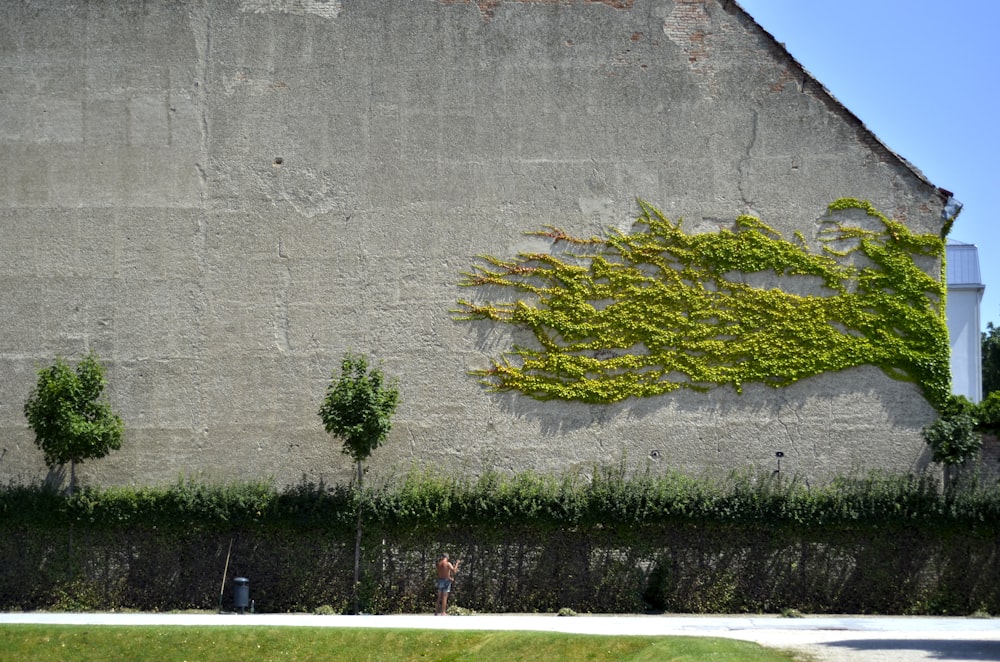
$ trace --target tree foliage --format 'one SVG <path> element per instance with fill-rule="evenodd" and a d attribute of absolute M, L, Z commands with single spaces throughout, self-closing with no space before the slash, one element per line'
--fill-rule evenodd
<path fill-rule="evenodd" d="M 995 431 L 1000 430 L 1000 391 L 994 391 L 989 393 L 979 405 L 979 428 L 988 431 Z"/>
<path fill-rule="evenodd" d="M 92 352 L 82 359 L 74 372 L 64 360 L 58 358 L 53 365 L 38 371 L 38 383 L 25 403 L 23 411 L 36 436 L 35 443 L 42 450 L 46 464 L 51 468 L 103 457 L 113 450 L 119 449 L 124 428 L 121 419 L 114 414 L 109 403 L 99 400 L 106 384 L 103 370 Z"/>
<path fill-rule="evenodd" d="M 1000 328 L 995 328 L 992 322 L 987 322 L 987 331 L 981 334 L 982 342 L 982 385 L 984 397 L 994 392 L 1000 391 Z"/>
<path fill-rule="evenodd" d="M 980 418 L 980 408 L 963 396 L 953 394 L 946 401 L 937 420 L 922 430 L 925 440 L 931 448 L 934 461 L 947 465 L 957 465 L 974 456 L 982 446 L 982 436 L 978 429 Z"/>
<path fill-rule="evenodd" d="M 365 460 L 384 440 L 392 428 L 392 419 L 398 400 L 398 389 L 394 380 L 387 382 L 380 369 L 376 366 L 370 369 L 366 357 L 348 354 L 342 360 L 339 377 L 334 373 L 319 413 L 327 432 L 343 440 L 343 452 L 358 462 Z"/>

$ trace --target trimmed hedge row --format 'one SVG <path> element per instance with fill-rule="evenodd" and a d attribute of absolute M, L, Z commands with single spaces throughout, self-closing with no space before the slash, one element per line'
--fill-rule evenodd
<path fill-rule="evenodd" d="M 167 488 L 84 490 L 70 497 L 46 488 L 10 487 L 0 493 L 0 609 L 210 609 L 231 607 L 231 578 L 248 576 L 256 609 L 263 611 L 344 610 L 352 595 L 354 525 L 359 504 L 364 514 L 362 605 L 371 613 L 431 611 L 433 599 L 433 564 L 441 550 L 464 560 L 451 604 L 490 612 L 555 611 L 565 606 L 580 612 L 628 613 L 649 610 L 700 613 L 766 612 L 964 614 L 982 610 L 1000 614 L 1000 489 L 969 482 L 942 491 L 934 480 L 880 475 L 841 480 L 819 489 L 777 476 L 738 475 L 715 482 L 678 475 L 626 477 L 621 471 L 602 471 L 591 479 L 492 475 L 465 482 L 413 474 L 399 484 L 366 490 L 360 498 L 349 486 L 300 485 L 281 491 L 260 483 L 213 487 L 184 481 Z"/>
<path fill-rule="evenodd" d="M 366 522 L 390 526 L 529 523 L 534 525 L 571 526 L 615 524 L 628 526 L 672 522 L 713 523 L 755 523 L 812 527 L 842 524 L 948 526 L 1000 532 L 1000 487 L 968 479 L 954 482 L 945 491 L 934 477 L 879 474 L 839 479 L 819 488 L 779 475 L 734 474 L 722 481 L 700 479 L 680 474 L 626 476 L 623 470 L 604 470 L 589 478 L 577 476 L 560 478 L 532 473 L 514 475 L 486 474 L 473 481 L 447 479 L 428 474 L 410 474 L 397 484 L 366 489 L 360 496 L 352 486 L 305 483 L 278 491 L 267 483 L 242 483 L 218 486 L 185 481 L 166 487 L 85 489 L 69 495 L 46 486 L 13 486 L 0 490 L 0 525 L 19 523 L 54 526 L 76 523 L 98 526 L 127 527 L 137 525 L 223 528 L 265 526 L 353 528 L 359 504 L 364 509 Z"/>

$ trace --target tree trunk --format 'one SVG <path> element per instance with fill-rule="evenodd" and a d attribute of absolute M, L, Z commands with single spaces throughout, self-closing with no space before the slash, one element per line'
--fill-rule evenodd
<path fill-rule="evenodd" d="M 362 486 L 362 464 L 360 460 L 357 462 L 358 496 L 358 506 L 354 564 L 353 601 L 353 613 L 357 615 L 360 611 L 360 598 L 359 594 L 360 580 L 360 558 L 362 535 L 362 501 L 363 497 Z"/>

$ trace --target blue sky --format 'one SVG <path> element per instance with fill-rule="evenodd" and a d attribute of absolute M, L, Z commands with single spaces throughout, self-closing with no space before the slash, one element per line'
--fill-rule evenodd
<path fill-rule="evenodd" d="M 1000 327 L 1000 234 L 994 229 L 1000 214 L 1000 36 L 1000 0 L 736 0 L 756 21 L 788 49 L 789 53 L 890 148 L 919 169 L 935 185 L 953 192 L 964 208 L 948 238 L 978 245 L 982 280 L 986 287 L 981 309 L 982 326 L 991 321 Z"/>

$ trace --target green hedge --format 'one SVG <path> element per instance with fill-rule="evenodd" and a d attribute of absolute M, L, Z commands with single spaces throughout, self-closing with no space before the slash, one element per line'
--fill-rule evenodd
<path fill-rule="evenodd" d="M 490 474 L 468 482 L 415 473 L 397 484 L 367 489 L 360 498 L 350 487 L 303 484 L 280 491 L 261 483 L 212 486 L 183 481 L 171 487 L 86 489 L 70 496 L 43 487 L 10 487 L 0 492 L 0 609 L 211 609 L 231 606 L 231 579 L 239 575 L 251 579 L 251 595 L 260 611 L 312 611 L 327 606 L 339 611 L 349 605 L 352 589 L 354 528 L 359 504 L 364 514 L 362 600 L 369 613 L 430 611 L 433 599 L 433 562 L 442 550 L 464 560 L 452 603 L 478 611 L 635 612 L 649 610 L 701 613 L 767 612 L 963 614 L 981 610 L 1000 614 L 1000 491 L 996 486 L 964 481 L 944 490 L 928 478 L 878 475 L 839 480 L 818 489 L 782 476 L 738 474 L 725 481 L 700 480 L 679 474 L 628 476 L 614 469 L 589 478 Z"/>
<path fill-rule="evenodd" d="M 367 522 L 387 527 L 530 524 L 535 526 L 644 525 L 681 522 L 703 524 L 766 522 L 770 526 L 820 527 L 839 524 L 949 526 L 994 532 L 1000 529 L 1000 489 L 995 485 L 962 479 L 946 491 L 934 477 L 879 474 L 839 479 L 820 487 L 779 475 L 737 473 L 722 481 L 700 479 L 677 473 L 630 476 L 618 469 L 598 471 L 593 477 L 570 476 L 561 478 L 528 472 L 512 476 L 488 473 L 473 481 L 449 479 L 426 473 L 408 475 L 400 483 L 366 489 L 360 497 L 351 486 L 304 483 L 279 491 L 267 483 L 243 483 L 215 486 L 183 480 L 169 487 L 82 489 L 69 496 L 50 487 L 13 486 L 0 490 L 0 526 L 22 523 L 37 526 L 91 525 L 101 527 L 145 526 L 220 529 L 265 527 L 312 527 L 353 529 L 359 501 Z"/>

